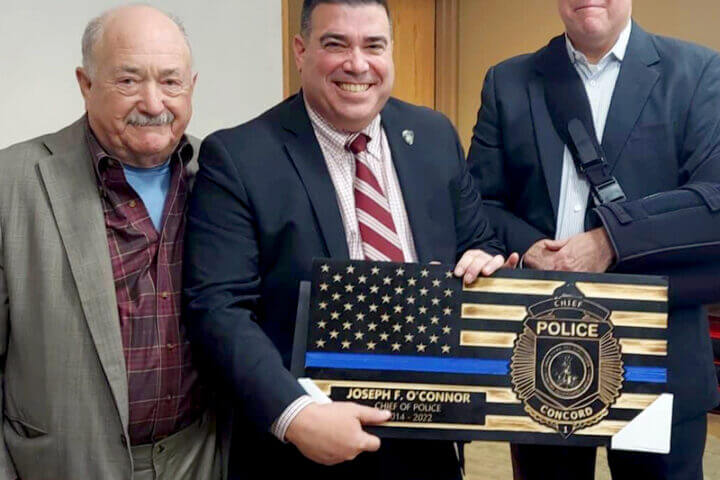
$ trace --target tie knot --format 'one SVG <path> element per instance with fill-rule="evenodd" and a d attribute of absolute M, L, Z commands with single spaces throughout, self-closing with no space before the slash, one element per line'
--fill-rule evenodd
<path fill-rule="evenodd" d="M 370 140 L 370 137 L 365 134 L 359 133 L 356 138 L 346 144 L 346 149 L 356 155 L 367 150 L 367 144 Z"/>

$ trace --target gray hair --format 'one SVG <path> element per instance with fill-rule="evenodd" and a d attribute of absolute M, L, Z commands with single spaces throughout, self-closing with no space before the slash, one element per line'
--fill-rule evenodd
<path fill-rule="evenodd" d="M 95 17 L 89 21 L 84 31 L 81 42 L 82 56 L 82 64 L 84 69 L 91 78 L 95 73 L 95 61 L 93 53 L 93 49 L 102 36 L 104 28 L 105 21 L 110 14 L 123 7 L 117 7 L 106 11 Z M 176 15 L 159 10 L 173 21 L 183 36 L 184 39 L 190 53 L 191 65 L 192 63 L 192 49 L 187 32 L 181 19 Z M 150 5 L 140 3 L 131 5 L 137 5 L 150 6 Z"/>

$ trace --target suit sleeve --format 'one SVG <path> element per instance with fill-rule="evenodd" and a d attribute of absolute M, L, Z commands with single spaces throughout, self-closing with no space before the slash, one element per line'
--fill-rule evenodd
<path fill-rule="evenodd" d="M 8 339 L 9 327 L 9 297 L 8 293 L 4 267 L 4 263 L 2 225 L 0 225 L 0 411 L 4 411 L 3 399 L 4 397 L 4 383 L 5 359 Z M 0 473 L 2 478 L 13 479 L 17 479 L 17 474 L 6 447 L 2 429 L 0 429 Z"/>
<path fill-rule="evenodd" d="M 234 397 L 234 406 L 240 407 L 247 418 L 263 431 L 268 431 L 275 420 L 290 404 L 304 393 L 296 380 L 284 366 L 279 353 L 272 342 L 257 323 L 257 310 L 261 298 L 260 291 L 259 250 L 253 210 L 241 178 L 226 147 L 217 136 L 209 136 L 203 144 L 200 153 L 200 167 L 189 206 L 184 258 L 184 303 L 188 331 L 204 361 L 221 383 Z"/>
<path fill-rule="evenodd" d="M 482 91 L 482 102 L 473 134 L 468 160 L 471 174 L 478 181 L 488 215 L 495 230 L 502 242 L 506 245 L 509 252 L 516 251 L 523 254 L 537 241 L 547 236 L 513 213 L 509 207 L 509 193 L 507 189 L 508 183 L 504 173 L 504 161 L 505 155 L 498 113 L 495 86 L 494 69 L 491 68 L 487 73 Z"/>
<path fill-rule="evenodd" d="M 461 143 L 453 126 L 448 122 L 448 126 L 451 132 L 459 166 L 459 174 L 456 181 L 455 212 L 456 217 L 457 253 L 458 260 L 464 252 L 470 249 L 479 249 L 493 255 L 509 253 L 493 231 L 492 225 L 480 193 L 477 188 L 473 178 L 469 171 Z"/>
<path fill-rule="evenodd" d="M 702 283 L 704 278 L 712 273 L 720 274 L 720 56 L 715 55 L 707 64 L 696 87 L 689 110 L 679 164 L 681 168 L 681 187 L 639 199 L 600 207 L 596 210 L 611 239 L 617 255 L 617 266 L 626 270 L 650 270 L 665 268 L 672 272 L 679 287 L 698 303 L 707 303 L 720 300 L 720 287 L 709 293 L 710 297 L 693 295 L 698 289 L 688 287 Z"/>

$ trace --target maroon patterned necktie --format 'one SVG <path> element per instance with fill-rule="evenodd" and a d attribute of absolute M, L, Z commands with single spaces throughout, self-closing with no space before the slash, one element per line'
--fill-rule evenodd
<path fill-rule="evenodd" d="M 388 201 L 377 179 L 367 164 L 365 152 L 370 138 L 366 135 L 361 133 L 346 144 L 346 149 L 354 154 L 356 166 L 356 175 L 354 181 L 354 190 L 355 206 L 365 260 L 404 262 L 404 257 L 400 241 L 392 217 Z"/>

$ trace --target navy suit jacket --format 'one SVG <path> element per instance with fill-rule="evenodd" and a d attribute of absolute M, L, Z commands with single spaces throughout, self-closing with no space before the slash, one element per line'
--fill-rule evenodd
<path fill-rule="evenodd" d="M 604 225 L 618 256 L 613 270 L 622 273 L 657 274 L 670 276 L 671 315 L 669 321 L 669 389 L 675 393 L 675 421 L 701 413 L 719 403 L 706 315 L 701 305 L 720 300 L 720 129 L 720 55 L 699 46 L 649 34 L 634 24 L 612 99 L 602 140 L 607 162 L 627 195 L 628 201 L 589 210 L 585 226 Z M 469 153 L 470 169 L 480 184 L 492 224 L 509 250 L 524 252 L 541 238 L 555 238 L 564 144 L 555 131 L 545 102 L 544 77 L 554 74 L 549 67 L 557 62 L 569 62 L 564 36 L 558 36 L 538 52 L 505 61 L 489 70 L 482 93 L 482 102 Z"/>
<path fill-rule="evenodd" d="M 336 468 L 317 468 L 299 457 L 292 446 L 283 445 L 267 433 L 273 421 L 303 392 L 288 370 L 292 346 L 299 282 L 311 279 L 311 265 L 313 257 L 350 258 L 335 191 L 301 96 L 296 95 L 244 125 L 214 133 L 204 141 L 200 154 L 200 167 L 190 204 L 185 251 L 185 302 L 189 331 L 229 394 L 243 419 L 243 448 L 233 448 L 247 460 L 237 470 L 268 473 L 268 465 L 291 473 L 339 475 Z M 452 265 L 466 249 L 480 248 L 490 253 L 503 253 L 503 247 L 495 237 L 483 211 L 456 134 L 448 120 L 437 112 L 390 99 L 381 113 L 420 262 L 438 261 Z M 458 472 L 457 461 L 451 443 L 426 442 L 404 450 L 407 442 L 384 442 L 381 451 L 388 450 L 385 459 L 367 454 L 345 466 L 343 476 L 376 478 L 377 472 L 392 472 L 392 462 L 402 467 L 395 473 L 418 478 L 450 478 L 446 472 Z M 415 131 L 412 146 L 403 140 L 403 130 Z M 422 452 L 436 450 L 430 457 Z M 237 428 L 234 442 L 239 441 Z"/>

